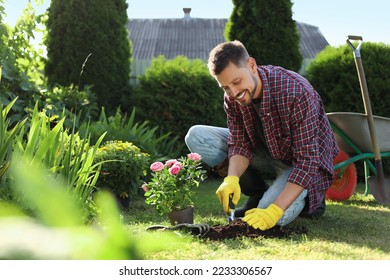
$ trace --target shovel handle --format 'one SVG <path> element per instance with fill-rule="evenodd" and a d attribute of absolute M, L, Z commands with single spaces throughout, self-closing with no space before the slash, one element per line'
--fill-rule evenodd
<path fill-rule="evenodd" d="M 363 41 L 363 40 L 362 36 L 354 35 L 348 35 L 348 40 L 350 40 Z"/>
<path fill-rule="evenodd" d="M 381 161 L 381 157 L 377 138 L 375 128 L 373 116 L 370 99 L 365 75 L 361 57 L 360 51 L 363 41 L 362 37 L 354 35 L 349 35 L 347 41 L 354 53 L 354 57 L 358 75 L 362 96 L 366 116 L 367 116 L 368 125 L 372 142 L 374 155 L 376 161 Z M 352 44 L 351 40 L 361 40 L 356 48 L 353 44 Z"/>

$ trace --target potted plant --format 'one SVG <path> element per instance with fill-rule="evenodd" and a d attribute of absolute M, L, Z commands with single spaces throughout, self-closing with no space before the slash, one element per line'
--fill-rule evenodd
<path fill-rule="evenodd" d="M 142 188 L 144 189 L 146 198 L 146 203 L 154 206 L 160 215 L 167 214 L 170 219 L 172 224 L 183 223 L 193 223 L 193 197 L 200 182 L 204 180 L 206 176 L 206 171 L 202 169 L 201 162 L 201 156 L 196 153 L 191 153 L 186 156 L 179 159 L 171 159 L 165 162 L 165 164 L 161 162 L 154 162 L 150 167 L 152 174 L 151 182 L 143 184 Z M 189 219 L 185 219 L 183 220 L 175 215 L 176 214 L 184 213 L 189 212 L 190 216 Z"/>
<path fill-rule="evenodd" d="M 143 152 L 131 142 L 115 141 L 107 141 L 103 146 L 98 149 L 94 161 L 96 163 L 102 163 L 99 177 L 96 183 L 97 189 L 108 189 L 114 194 L 121 208 L 127 209 L 129 206 L 131 196 L 137 195 L 138 187 L 142 181 L 141 178 L 145 176 L 148 164 L 149 155 Z"/>

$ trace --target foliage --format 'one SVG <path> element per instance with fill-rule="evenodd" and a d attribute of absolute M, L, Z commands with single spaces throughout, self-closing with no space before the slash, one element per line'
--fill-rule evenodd
<path fill-rule="evenodd" d="M 37 16 L 30 2 L 23 11 L 22 15 L 18 20 L 14 28 L 12 28 L 0 22 L 0 64 L 2 68 L 2 80 L 0 84 L 0 95 L 1 101 L 5 106 L 17 97 L 19 98 L 12 108 L 10 114 L 15 115 L 14 120 L 10 120 L 12 124 L 15 120 L 25 118 L 24 107 L 34 107 L 34 99 L 38 93 L 38 88 L 43 84 L 43 69 L 42 50 L 32 44 L 35 34 L 40 32 L 38 26 L 44 19 L 44 15 Z"/>
<path fill-rule="evenodd" d="M 307 77 L 314 87 L 320 94 L 324 102 L 325 107 L 328 112 L 359 112 L 364 113 L 364 108 L 362 100 L 359 81 L 352 50 L 347 44 L 337 47 L 328 46 L 309 64 L 307 71 Z M 361 53 L 362 61 L 367 82 L 373 114 L 388 117 L 390 116 L 390 112 L 388 104 L 390 104 L 390 97 L 388 93 L 390 90 L 390 73 L 389 69 L 390 61 L 390 46 L 382 43 L 375 43 L 367 42 L 362 44 Z"/>
<path fill-rule="evenodd" d="M 77 128 L 84 123 L 97 117 L 98 107 L 97 109 L 96 96 L 92 91 L 90 86 L 86 86 L 83 91 L 72 85 L 68 86 L 57 86 L 45 91 L 40 91 L 41 98 L 39 99 L 42 110 L 45 110 L 46 114 L 53 118 L 66 117 L 64 125 L 68 128 L 76 127 Z"/>
<path fill-rule="evenodd" d="M 15 140 L 12 144 L 12 153 L 6 156 L 12 159 L 13 154 L 22 154 L 29 159 L 28 163 L 31 168 L 38 167 L 47 168 L 53 173 L 53 177 L 58 178 L 66 183 L 70 193 L 72 194 L 84 210 L 86 215 L 94 215 L 94 206 L 91 202 L 91 196 L 94 190 L 98 175 L 98 164 L 93 164 L 93 160 L 100 144 L 103 139 L 104 133 L 94 146 L 90 146 L 89 138 L 81 139 L 78 133 L 68 133 L 64 127 L 64 118 L 54 125 L 44 113 L 38 111 L 38 107 L 36 104 L 31 118 L 29 127 L 22 126 L 19 130 L 18 135 L 13 135 L 9 131 L 8 133 Z M 9 177 L 8 171 L 3 174 L 4 177 L 3 184 L 6 178 L 11 181 L 15 178 Z M 17 123 L 14 128 L 19 128 L 21 124 Z M 7 152 L 11 149 L 8 143 Z M 8 183 L 0 186 L 7 187 Z"/>
<path fill-rule="evenodd" d="M 0 259 L 59 259 L 86 260 L 110 259 L 114 260 L 121 259 L 140 259 L 136 240 L 127 234 L 121 221 L 119 212 L 111 195 L 105 192 L 98 193 L 95 199 L 99 214 L 94 225 L 85 225 L 86 221 L 77 199 L 70 194 L 66 184 L 54 177 L 52 173 L 45 169 L 30 165 L 31 159 L 24 155 L 16 157 L 12 164 L 12 175 L 15 179 L 12 187 L 18 196 L 22 197 L 21 204 L 24 208 L 32 209 L 32 214 L 37 218 L 31 219 L 14 203 L 7 203 L 0 201 Z"/>
<path fill-rule="evenodd" d="M 148 163 L 149 155 L 145 153 L 142 153 L 140 149 L 132 143 L 119 141 L 109 141 L 99 148 L 95 157 L 94 162 L 97 163 L 101 162 L 102 164 L 99 178 L 97 182 L 96 187 L 100 189 L 108 189 L 123 198 L 127 198 L 130 195 L 134 195 L 139 187 L 141 180 L 146 174 Z"/>
<path fill-rule="evenodd" d="M 126 27 L 127 19 L 127 5 L 125 0 L 87 0 L 83 1 L 73 0 L 66 1 L 58 0 L 52 0 L 48 11 L 49 17 L 47 22 L 48 34 L 46 41 L 48 59 L 45 67 L 45 71 L 50 87 L 58 84 L 67 86 L 72 84 L 82 88 L 87 85 L 92 85 L 97 97 L 99 107 L 104 106 L 108 109 L 115 108 L 119 105 L 122 93 L 128 85 L 130 70 L 130 62 L 131 50 Z"/>
<path fill-rule="evenodd" d="M 164 164 L 161 162 L 154 162 L 150 167 L 152 173 L 152 178 L 150 182 L 143 185 L 145 191 L 146 201 L 147 204 L 155 205 L 156 209 L 160 215 L 176 210 L 181 210 L 193 205 L 193 197 L 195 193 L 195 189 L 198 187 L 200 182 L 204 180 L 206 171 L 201 168 L 201 158 L 199 154 L 191 153 L 186 157 L 182 157 L 178 160 L 174 159 L 169 160 Z"/>
<path fill-rule="evenodd" d="M 259 65 L 271 64 L 281 66 L 298 72 L 301 67 L 302 59 L 299 48 L 299 34 L 295 22 L 292 18 L 292 4 L 290 0 L 281 0 L 277 1 L 271 0 L 233 0 L 233 10 L 225 29 L 225 38 L 230 41 L 233 40 L 239 40 L 245 45 L 250 55 L 254 57 Z"/>
<path fill-rule="evenodd" d="M 151 67 L 147 69 L 145 75 L 139 78 L 140 83 L 136 89 L 133 104 L 136 108 L 143 108 L 138 113 L 138 118 L 149 120 L 152 126 L 158 126 L 164 132 L 172 132 L 173 136 L 177 137 L 181 142 L 191 126 L 199 123 L 217 126 L 226 126 L 226 118 L 223 109 L 223 93 L 209 73 L 205 63 L 197 59 L 191 61 L 185 57 L 179 56 L 172 60 L 166 60 L 162 55 L 160 57 L 153 59 Z"/>
<path fill-rule="evenodd" d="M 127 142 L 131 142 L 145 152 L 149 154 L 152 161 L 161 160 L 165 160 L 169 157 L 176 157 L 183 144 L 179 142 L 177 137 L 170 137 L 170 133 L 166 133 L 162 135 L 158 135 L 158 126 L 150 127 L 148 121 L 136 122 L 135 119 L 136 110 L 134 107 L 129 117 L 125 113 L 124 115 L 118 107 L 115 115 L 107 116 L 103 107 L 98 120 L 90 123 L 89 124 L 85 123 L 80 126 L 80 134 L 84 135 L 87 128 L 91 136 L 91 140 L 93 144 L 103 133 L 107 133 L 105 137 L 106 141 L 110 141 L 118 140 Z"/>
<path fill-rule="evenodd" d="M 36 14 L 31 2 L 29 2 L 23 11 L 21 16 L 16 23 L 15 27 L 11 30 L 8 43 L 8 47 L 15 59 L 15 63 L 19 73 L 26 81 L 25 87 L 34 85 L 29 89 L 31 90 L 44 87 L 46 83 L 43 72 L 44 64 L 43 55 L 44 57 L 44 51 L 42 45 L 34 43 L 37 34 L 43 34 L 45 30 L 41 29 L 41 25 L 44 24 L 47 19 L 47 14 L 37 15 Z"/>
<path fill-rule="evenodd" d="M 16 99 L 8 105 L 4 107 L 0 101 L 0 180 L 4 181 L 3 180 L 3 176 L 8 169 L 11 161 L 11 157 L 14 143 L 15 143 L 20 131 L 24 125 L 26 121 L 26 119 L 17 123 L 17 124 L 12 127 L 10 125 L 10 121 L 7 117 L 8 114 L 13 105 L 16 101 Z"/>
<path fill-rule="evenodd" d="M 6 26 L 2 26 L 0 60 L 3 72 L 3 79 L 0 85 L 0 102 L 6 105 L 10 103 L 17 97 L 17 101 L 12 107 L 9 115 L 11 124 L 28 116 L 37 101 L 40 109 L 43 109 L 54 118 L 61 116 L 66 116 L 65 126 L 72 128 L 75 124 L 69 120 L 77 118 L 78 122 L 88 119 L 95 116 L 96 106 L 95 96 L 92 94 L 90 86 L 80 90 L 71 84 L 69 87 L 57 86 L 47 90 L 46 79 L 44 75 L 44 53 L 42 45 L 36 42 L 37 35 L 46 33 L 42 27 L 45 23 L 47 19 L 47 14 L 36 15 L 35 11 L 30 2 L 23 11 L 22 15 L 18 20 L 14 28 Z"/>

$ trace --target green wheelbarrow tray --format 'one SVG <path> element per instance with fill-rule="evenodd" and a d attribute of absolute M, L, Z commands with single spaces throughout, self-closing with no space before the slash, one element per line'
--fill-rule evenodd
<path fill-rule="evenodd" d="M 367 122 L 367 116 L 361 113 L 345 112 L 333 112 L 331 113 L 327 113 L 328 118 L 332 127 L 338 147 L 345 152 L 353 156 L 345 160 L 334 165 L 334 170 L 341 170 L 340 176 L 349 165 L 359 161 L 365 161 L 373 175 L 377 175 L 377 170 L 370 160 L 375 159 Z M 388 132 L 390 125 L 390 118 L 388 118 L 377 116 L 373 116 L 376 129 L 379 148 L 382 152 L 380 154 L 382 158 L 390 157 L 390 137 Z M 384 199 L 390 196 L 390 183 L 388 179 L 384 178 L 386 184 L 383 190 L 379 190 L 379 186 L 376 185 L 377 180 L 372 180 L 372 179 L 367 172 L 366 185 L 366 195 L 371 191 L 378 203 L 385 204 L 389 203 L 388 199 Z"/>
<path fill-rule="evenodd" d="M 334 112 L 330 113 L 327 113 L 328 118 L 331 123 L 334 130 L 339 130 L 343 132 L 345 136 L 344 137 L 336 132 L 335 136 L 338 147 L 347 153 L 351 154 L 356 153 L 356 147 L 355 150 L 349 141 L 343 138 L 346 138 L 353 142 L 361 153 L 373 153 L 373 147 L 368 126 L 367 117 L 364 113 L 342 112 Z M 390 137 L 389 133 L 390 129 L 390 118 L 388 118 L 377 116 L 373 116 L 376 130 L 379 148 L 383 152 L 390 152 Z"/>

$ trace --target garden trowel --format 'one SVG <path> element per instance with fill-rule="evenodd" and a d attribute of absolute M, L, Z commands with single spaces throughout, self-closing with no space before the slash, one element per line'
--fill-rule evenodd
<path fill-rule="evenodd" d="M 229 197 L 229 206 L 230 214 L 227 214 L 227 219 L 229 224 L 231 224 L 235 219 L 235 206 L 232 201 L 232 197 Z"/>

